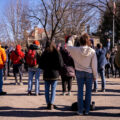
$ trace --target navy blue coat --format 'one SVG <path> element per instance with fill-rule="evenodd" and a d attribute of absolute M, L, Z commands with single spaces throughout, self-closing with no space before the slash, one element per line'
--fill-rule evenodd
<path fill-rule="evenodd" d="M 98 63 L 98 70 L 103 69 L 107 63 L 108 63 L 106 58 L 106 54 L 109 50 L 110 46 L 110 42 L 107 42 L 107 46 L 96 50 L 97 59 Z"/>
<path fill-rule="evenodd" d="M 97 49 L 96 52 L 98 64 L 98 70 L 103 69 L 107 63 L 106 55 L 107 51 L 104 47 L 103 49 Z"/>

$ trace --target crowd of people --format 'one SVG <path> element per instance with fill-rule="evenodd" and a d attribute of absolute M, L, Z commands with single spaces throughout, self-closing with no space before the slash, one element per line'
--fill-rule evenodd
<path fill-rule="evenodd" d="M 13 74 L 15 78 L 15 84 L 18 85 L 23 85 L 22 76 L 23 76 L 22 67 L 24 64 L 24 67 L 28 73 L 28 95 L 32 95 L 33 78 L 35 75 L 35 95 L 39 95 L 40 87 L 39 83 L 39 79 L 41 74 L 41 70 L 43 73 L 43 77 L 45 88 L 45 100 L 46 98 L 47 109 L 52 109 L 55 107 L 54 104 L 56 92 L 56 87 L 59 79 L 61 79 L 62 83 L 62 92 L 65 97 L 66 94 L 71 95 L 72 87 L 72 80 L 76 78 L 77 82 L 78 90 L 78 109 L 77 114 L 80 115 L 84 115 L 82 114 L 88 115 L 90 110 L 91 96 L 91 92 L 97 92 L 98 88 L 98 84 L 97 80 L 98 78 L 98 74 L 100 75 L 101 79 L 101 91 L 105 93 L 106 87 L 106 82 L 105 78 L 113 77 L 117 77 L 117 73 L 119 73 L 119 78 L 120 76 L 120 70 L 115 63 L 115 56 L 116 52 L 115 49 L 110 50 L 110 40 L 108 37 L 106 46 L 104 46 L 100 43 L 95 47 L 94 48 L 94 43 L 87 33 L 86 33 L 79 37 L 75 35 L 66 37 L 64 46 L 61 46 L 61 44 L 56 45 L 53 41 L 48 40 L 46 43 L 44 50 L 40 47 L 40 42 L 36 40 L 29 46 L 28 47 L 24 53 L 20 45 L 16 45 L 15 49 L 5 46 L 4 48 L 0 46 L 0 95 L 6 95 L 7 93 L 3 91 L 2 86 L 3 88 L 3 73 L 5 81 L 10 74 L 10 67 L 12 64 L 13 70 Z M 86 87 L 85 94 L 85 102 L 83 102 L 83 93 L 84 83 Z M 18 73 L 19 75 L 19 80 L 18 77 Z"/>

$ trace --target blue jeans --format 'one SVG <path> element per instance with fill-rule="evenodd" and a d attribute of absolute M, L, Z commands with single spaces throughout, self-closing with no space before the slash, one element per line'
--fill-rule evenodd
<path fill-rule="evenodd" d="M 0 92 L 2 92 L 3 80 L 3 69 L 0 69 Z"/>
<path fill-rule="evenodd" d="M 102 82 L 102 86 L 101 87 L 103 91 L 105 88 L 106 83 L 105 78 L 105 71 L 106 70 L 102 69 L 97 71 L 99 72 Z M 97 89 L 98 87 L 97 79 L 94 83 L 94 89 Z"/>
<path fill-rule="evenodd" d="M 38 94 L 39 94 L 39 81 L 40 73 L 40 69 L 38 68 L 34 69 L 36 70 L 29 69 L 28 72 L 29 76 L 28 87 L 28 91 L 32 91 L 33 81 L 33 77 L 35 74 L 35 93 Z"/>
<path fill-rule="evenodd" d="M 82 114 L 85 107 L 85 112 L 88 113 L 89 113 L 91 100 L 92 85 L 93 78 L 93 74 L 91 73 L 86 72 L 82 71 L 76 71 L 76 75 L 78 88 L 78 112 Z M 85 104 L 83 101 L 83 93 L 84 83 L 86 87 L 85 96 Z"/>
<path fill-rule="evenodd" d="M 46 103 L 49 104 L 49 103 L 52 104 L 54 103 L 56 92 L 57 80 L 52 80 L 48 81 L 45 81 L 45 95 Z M 51 87 L 51 95 L 50 92 L 50 85 Z"/>

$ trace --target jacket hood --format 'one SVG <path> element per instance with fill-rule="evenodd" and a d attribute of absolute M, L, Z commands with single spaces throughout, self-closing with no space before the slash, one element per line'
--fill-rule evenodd
<path fill-rule="evenodd" d="M 91 53 L 92 52 L 90 47 L 86 46 L 81 46 L 80 49 L 81 54 L 84 56 L 89 56 Z"/>
<path fill-rule="evenodd" d="M 15 50 L 19 56 L 21 53 L 21 45 L 16 45 L 16 50 Z"/>
<path fill-rule="evenodd" d="M 16 51 L 21 51 L 21 45 L 16 45 Z"/>
<path fill-rule="evenodd" d="M 33 41 L 33 44 L 37 45 L 38 47 L 40 44 L 41 43 L 37 40 Z"/>

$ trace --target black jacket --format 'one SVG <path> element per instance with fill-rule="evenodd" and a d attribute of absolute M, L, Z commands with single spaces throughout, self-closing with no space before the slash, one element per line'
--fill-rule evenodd
<path fill-rule="evenodd" d="M 75 68 L 74 61 L 70 54 L 67 50 L 67 49 L 61 47 L 60 51 L 64 62 L 64 66 L 61 70 L 60 72 L 61 76 L 74 77 L 75 75 Z"/>
<path fill-rule="evenodd" d="M 61 68 L 62 66 L 63 68 L 63 61 L 60 53 L 55 49 L 51 52 L 45 51 L 44 51 L 41 56 L 39 66 L 40 64 L 40 68 L 43 69 L 43 79 L 46 80 L 57 80 L 59 77 L 59 71 Z"/>

